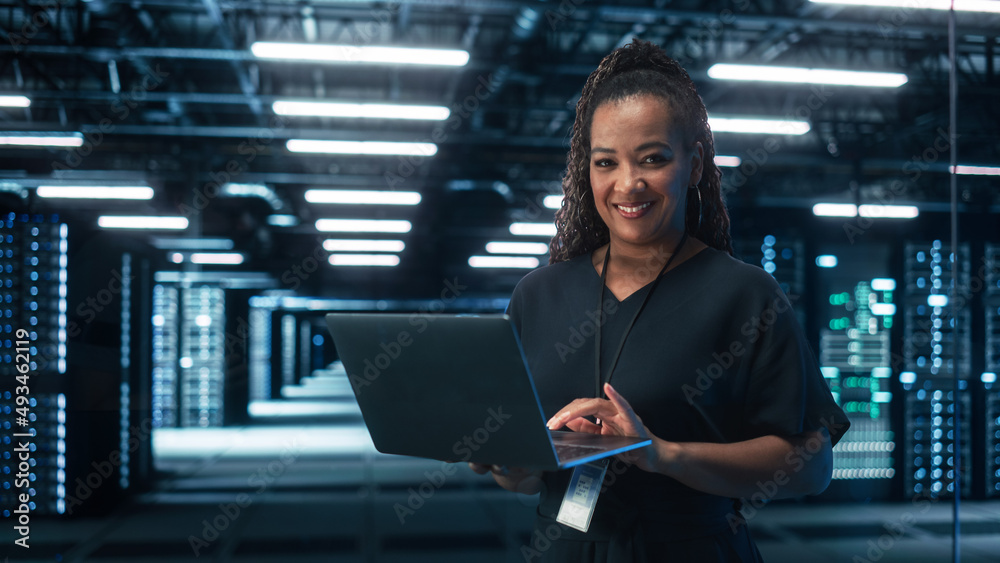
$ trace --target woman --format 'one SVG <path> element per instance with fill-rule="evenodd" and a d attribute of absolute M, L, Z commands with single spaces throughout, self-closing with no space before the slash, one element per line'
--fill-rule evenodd
<path fill-rule="evenodd" d="M 529 561 L 760 561 L 760 556 L 739 510 L 740 504 L 823 492 L 832 476 L 832 447 L 850 424 L 833 399 L 784 294 L 767 272 L 733 259 L 728 220 L 705 107 L 687 73 L 654 44 L 637 40 L 607 56 L 590 76 L 579 100 L 565 179 L 563 206 L 556 215 L 558 233 L 550 245 L 551 265 L 529 273 L 516 287 L 508 311 L 518 330 L 551 429 L 646 437 L 653 445 L 618 456 L 608 470 L 588 531 L 582 532 L 555 522 L 572 470 L 544 474 L 516 468 L 472 466 L 478 472 L 490 471 L 502 488 L 527 493 L 542 491 L 535 536 L 555 541 L 536 541 L 521 551 Z"/>

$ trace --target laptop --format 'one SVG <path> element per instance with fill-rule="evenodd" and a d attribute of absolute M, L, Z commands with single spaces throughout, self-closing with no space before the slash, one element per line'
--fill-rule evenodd
<path fill-rule="evenodd" d="M 344 365 L 374 445 L 379 452 L 457 462 L 461 461 L 549 470 L 568 468 L 652 444 L 650 439 L 549 430 L 520 342 L 508 315 L 452 315 L 353 313 L 331 313 L 325 317 L 337 351 Z"/>

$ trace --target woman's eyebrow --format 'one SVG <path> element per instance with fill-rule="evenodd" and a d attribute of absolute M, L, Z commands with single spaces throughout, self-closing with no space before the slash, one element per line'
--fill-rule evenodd
<path fill-rule="evenodd" d="M 672 149 L 668 143 L 661 141 L 651 141 L 641 145 L 636 148 L 636 152 L 640 152 L 652 148 L 659 148 Z"/>
<path fill-rule="evenodd" d="M 668 143 L 661 141 L 650 141 L 636 147 L 635 151 L 640 152 L 652 148 L 661 148 L 672 149 Z M 591 150 L 591 154 L 599 152 L 613 154 L 617 152 L 614 149 L 602 147 L 593 147 Z"/>

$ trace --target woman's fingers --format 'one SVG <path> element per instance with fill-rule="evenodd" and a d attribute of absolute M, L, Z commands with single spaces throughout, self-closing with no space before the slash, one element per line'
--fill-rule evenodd
<path fill-rule="evenodd" d="M 491 466 L 477 463 L 469 462 L 468 464 L 470 468 L 476 473 L 481 475 L 486 473 L 491 470 Z"/>
<path fill-rule="evenodd" d="M 546 423 L 550 430 L 555 430 L 560 428 L 572 420 L 589 416 L 596 416 L 602 419 L 607 419 L 617 414 L 617 409 L 610 401 L 603 399 L 577 399 L 562 409 Z"/>
<path fill-rule="evenodd" d="M 577 418 L 566 423 L 567 427 L 576 432 L 584 432 L 596 434 L 602 434 L 602 427 L 583 418 Z"/>
<path fill-rule="evenodd" d="M 611 402 L 619 413 L 623 416 L 624 420 L 634 427 L 630 433 L 640 434 L 644 428 L 640 418 L 635 413 L 630 405 L 609 383 L 605 383 L 604 389 Z"/>

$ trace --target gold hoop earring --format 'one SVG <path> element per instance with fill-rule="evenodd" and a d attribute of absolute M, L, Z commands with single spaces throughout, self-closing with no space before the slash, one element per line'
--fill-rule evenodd
<path fill-rule="evenodd" d="M 689 231 L 692 233 L 697 233 L 700 229 L 702 218 L 702 197 L 700 193 L 700 190 L 697 185 L 689 186 L 689 190 L 693 188 L 696 192 L 698 201 L 698 219 L 697 226 L 693 229 Z"/>

